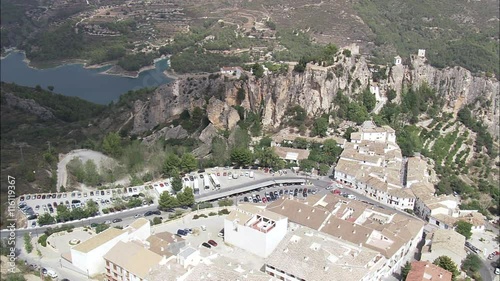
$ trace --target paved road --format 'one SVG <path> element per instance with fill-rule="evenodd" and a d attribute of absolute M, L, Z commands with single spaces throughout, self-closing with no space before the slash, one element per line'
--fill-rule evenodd
<path fill-rule="evenodd" d="M 479 271 L 483 281 L 492 281 L 494 277 L 493 276 L 494 273 L 491 268 L 493 267 L 489 264 L 492 262 L 488 260 L 484 260 L 483 258 L 481 259 L 483 265 Z"/>
<path fill-rule="evenodd" d="M 148 211 L 157 210 L 157 205 L 149 205 L 151 206 L 146 206 L 114 213 L 96 217 L 89 218 L 77 221 L 73 221 L 65 223 L 56 224 L 40 227 L 24 229 L 19 229 L 15 231 L 17 237 L 22 237 L 26 233 L 41 233 L 45 231 L 49 227 L 53 228 L 57 226 L 68 224 L 74 225 L 76 227 L 84 226 L 93 223 L 102 223 L 108 220 L 112 220 L 118 218 L 134 217 L 137 214 L 142 215 Z M 0 233 L 0 238 L 7 238 L 11 232 L 9 230 L 2 230 Z"/>

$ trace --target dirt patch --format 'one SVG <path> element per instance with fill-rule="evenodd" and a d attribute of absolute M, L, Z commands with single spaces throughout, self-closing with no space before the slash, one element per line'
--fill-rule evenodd
<path fill-rule="evenodd" d="M 74 150 L 65 155 L 61 155 L 57 170 L 57 190 L 59 190 L 61 186 L 67 187 L 67 178 L 68 176 L 66 166 L 74 157 L 79 158 L 84 164 L 88 160 L 92 160 L 98 166 L 99 171 L 102 165 L 104 165 L 110 161 L 115 163 L 115 160 L 99 152 L 86 149 L 81 149 L 77 150 Z"/>

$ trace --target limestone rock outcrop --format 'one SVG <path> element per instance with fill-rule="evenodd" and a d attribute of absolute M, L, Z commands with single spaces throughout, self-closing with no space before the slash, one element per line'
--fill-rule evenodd
<path fill-rule="evenodd" d="M 309 64 L 303 73 L 294 72 L 291 67 L 286 74 L 270 74 L 259 79 L 249 74 L 247 79 L 238 80 L 217 74 L 205 76 L 196 76 L 180 79 L 169 85 L 159 87 L 148 101 L 137 101 L 134 106 L 134 123 L 132 133 L 139 133 L 149 130 L 158 124 L 170 121 L 176 118 L 185 110 L 192 111 L 195 107 L 206 108 L 208 118 L 216 129 L 231 130 L 240 119 L 238 112 L 233 106 L 241 106 L 244 110 L 261 113 L 263 127 L 269 129 L 278 128 L 285 119 L 285 113 L 287 109 L 296 105 L 303 107 L 309 116 L 317 116 L 335 109 L 334 99 L 339 90 L 348 96 L 353 96 L 372 84 L 372 70 L 363 56 L 356 55 L 349 57 L 339 55 L 334 65 L 325 67 Z M 425 83 L 437 90 L 437 94 L 442 96 L 446 101 L 444 111 L 456 113 L 463 106 L 472 105 L 474 113 L 477 117 L 481 118 L 495 136 L 499 136 L 499 83 L 495 78 L 473 76 L 471 72 L 461 67 L 453 67 L 438 69 L 431 66 L 423 58 L 411 57 L 409 65 L 396 65 L 387 69 L 388 78 L 378 82 L 380 95 L 384 96 L 388 90 L 393 89 L 400 93 L 405 86 L 411 85 L 415 87 Z M 244 100 L 237 92 L 244 92 Z"/>

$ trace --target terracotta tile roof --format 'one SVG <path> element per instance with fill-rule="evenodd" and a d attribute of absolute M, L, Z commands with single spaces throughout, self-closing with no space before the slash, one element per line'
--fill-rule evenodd
<path fill-rule="evenodd" d="M 452 281 L 452 273 L 442 268 L 427 261 L 415 261 L 411 263 L 411 269 L 406 278 L 406 281 L 438 281 L 436 280 L 443 281 Z"/>
<path fill-rule="evenodd" d="M 313 229 L 318 229 L 328 216 L 329 212 L 323 209 L 315 207 L 310 206 L 296 200 L 293 200 L 281 198 L 268 205 L 267 210 L 278 214 L 287 217 L 290 221 L 309 227 Z"/>

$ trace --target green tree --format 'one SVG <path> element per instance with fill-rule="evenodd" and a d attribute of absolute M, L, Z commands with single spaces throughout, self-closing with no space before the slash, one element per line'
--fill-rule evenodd
<path fill-rule="evenodd" d="M 328 164 L 321 163 L 319 166 L 319 174 L 323 176 L 326 176 L 328 173 L 330 166 L 326 165 Z"/>
<path fill-rule="evenodd" d="M 60 221 L 67 221 L 71 220 L 71 212 L 66 206 L 66 205 L 61 204 L 57 206 L 57 220 Z"/>
<path fill-rule="evenodd" d="M 258 63 L 255 63 L 252 67 L 252 71 L 255 77 L 260 78 L 262 78 L 264 74 L 264 70 L 263 66 Z"/>
<path fill-rule="evenodd" d="M 452 274 L 452 280 L 455 281 L 457 276 L 459 275 L 459 271 L 456 264 L 447 256 L 441 256 L 434 260 L 433 264 L 434 264 L 442 268 L 451 272 Z"/>
<path fill-rule="evenodd" d="M 481 268 L 482 266 L 482 262 L 479 256 L 475 254 L 468 254 L 466 258 L 462 263 L 461 269 L 467 273 L 467 275 L 472 276 L 474 272 L 478 272 Z"/>
<path fill-rule="evenodd" d="M 367 111 L 369 112 L 373 110 L 376 104 L 376 99 L 375 95 L 371 93 L 369 88 L 366 88 L 362 93 L 362 102 Z"/>
<path fill-rule="evenodd" d="M 38 239 L 38 242 L 41 246 L 46 247 L 47 244 L 46 241 L 48 237 L 48 235 L 46 234 L 41 235 Z"/>
<path fill-rule="evenodd" d="M 308 159 L 304 159 L 300 161 L 300 169 L 305 172 L 311 172 L 313 168 L 315 168 L 317 167 L 317 163 L 314 161 Z"/>
<path fill-rule="evenodd" d="M 232 150 L 231 155 L 231 161 L 236 164 L 241 166 L 242 165 L 248 165 L 252 163 L 252 152 L 247 148 L 236 148 Z"/>
<path fill-rule="evenodd" d="M 85 178 L 86 175 L 84 166 L 82 162 L 79 158 L 75 157 L 69 161 L 67 165 L 66 165 L 69 172 L 74 176 L 75 176 L 77 181 L 80 182 L 84 182 Z"/>
<path fill-rule="evenodd" d="M 46 88 L 48 88 L 48 90 L 52 92 L 54 90 L 54 86 L 50 85 Z"/>
<path fill-rule="evenodd" d="M 323 151 L 325 158 L 326 156 L 326 163 L 330 165 L 337 162 L 338 157 L 339 157 L 342 152 L 342 148 L 338 145 L 336 141 L 331 139 L 327 139 L 323 144 L 322 153 Z"/>
<path fill-rule="evenodd" d="M 317 136 L 324 137 L 327 135 L 328 123 L 328 119 L 321 117 L 319 118 L 317 118 L 314 122 L 312 130 L 313 135 Z"/>
<path fill-rule="evenodd" d="M 179 168 L 181 165 L 181 160 L 178 156 L 173 153 L 169 153 L 165 159 L 163 166 L 163 172 L 165 176 L 170 177 L 178 176 L 179 174 Z"/>
<path fill-rule="evenodd" d="M 183 186 L 182 184 L 182 180 L 178 175 L 173 177 L 171 182 L 173 190 L 177 193 L 177 192 L 181 191 Z"/>
<path fill-rule="evenodd" d="M 102 148 L 104 152 L 114 157 L 120 156 L 122 152 L 121 141 L 119 134 L 111 132 L 105 137 L 102 144 Z"/>
<path fill-rule="evenodd" d="M 49 213 L 45 213 L 41 215 L 40 215 L 37 220 L 39 225 L 42 226 L 52 224 L 55 222 L 54 217 L 52 217 Z"/>
<path fill-rule="evenodd" d="M 270 147 L 272 142 L 272 139 L 270 137 L 266 136 L 262 138 L 259 142 L 259 146 L 262 147 Z"/>
<path fill-rule="evenodd" d="M 129 208 L 133 208 L 141 206 L 143 203 L 141 199 L 137 198 L 131 198 L 127 203 L 127 207 Z"/>
<path fill-rule="evenodd" d="M 85 162 L 84 168 L 85 172 L 85 184 L 92 186 L 96 186 L 101 180 L 101 178 L 97 170 L 97 167 L 93 160 L 90 159 Z"/>
<path fill-rule="evenodd" d="M 387 92 L 387 98 L 389 102 L 393 102 L 391 101 L 394 100 L 397 96 L 397 94 L 395 90 L 391 89 Z"/>
<path fill-rule="evenodd" d="M 471 238 L 472 234 L 472 224 L 469 223 L 465 221 L 458 221 L 455 225 L 455 231 L 463 235 L 467 240 Z"/>
<path fill-rule="evenodd" d="M 226 162 L 229 162 L 229 153 L 228 148 L 226 144 L 226 141 L 220 137 L 215 137 L 212 141 L 212 146 L 211 151 L 213 160 L 215 165 L 220 166 L 225 166 Z"/>
<path fill-rule="evenodd" d="M 347 119 L 351 121 L 355 122 L 359 125 L 360 125 L 365 121 L 369 119 L 369 116 L 367 111 L 365 107 L 358 104 L 359 103 L 351 102 L 347 107 Z"/>
<path fill-rule="evenodd" d="M 134 174 L 130 176 L 130 185 L 133 186 L 138 186 L 143 184 L 144 183 L 142 179 L 135 174 Z"/>
<path fill-rule="evenodd" d="M 162 219 L 159 217 L 154 217 L 152 221 L 152 224 L 155 225 L 160 224 L 162 223 Z"/>
<path fill-rule="evenodd" d="M 194 196 L 192 188 L 188 187 L 187 187 L 181 192 L 177 193 L 177 196 L 176 194 L 177 201 L 180 206 L 191 206 L 195 203 L 194 198 Z"/>
<path fill-rule="evenodd" d="M 24 239 L 25 249 L 27 253 L 31 253 L 33 249 L 33 246 L 31 242 L 31 235 L 30 237 L 29 233 L 25 233 L 24 235 Z"/>
<path fill-rule="evenodd" d="M 72 219 L 78 220 L 87 217 L 87 215 L 84 209 L 82 208 L 73 208 L 71 211 L 71 215 Z"/>
<path fill-rule="evenodd" d="M 190 153 L 186 153 L 182 155 L 181 163 L 182 171 L 188 173 L 194 171 L 197 167 L 197 161 L 195 157 Z"/>
<path fill-rule="evenodd" d="M 351 134 L 356 131 L 355 130 L 353 127 L 348 127 L 345 131 L 343 137 L 349 141 L 350 143 L 351 139 Z"/>
<path fill-rule="evenodd" d="M 256 151 L 256 157 L 259 161 L 260 166 L 267 167 L 271 167 L 276 164 L 276 162 L 280 160 L 278 156 L 271 147 L 264 147 L 264 148 L 257 150 Z"/>
<path fill-rule="evenodd" d="M 411 270 L 411 263 L 407 261 L 402 269 L 401 274 L 401 279 L 402 281 L 406 280 L 406 278 L 408 274 Z"/>
<path fill-rule="evenodd" d="M 297 137 L 293 142 L 292 146 L 295 148 L 302 149 L 307 149 L 308 145 L 308 141 L 306 139 L 299 137 Z"/>
<path fill-rule="evenodd" d="M 160 195 L 159 200 L 159 209 L 164 210 L 168 210 L 179 206 L 177 199 L 174 197 L 168 192 L 165 191 Z"/>
<path fill-rule="evenodd" d="M 110 227 L 108 224 L 100 224 L 96 226 L 95 229 L 96 234 L 98 234 L 104 231 Z"/>
<path fill-rule="evenodd" d="M 234 143 L 233 148 L 247 148 L 249 145 L 251 141 L 251 138 L 249 134 L 248 135 L 248 131 L 242 128 L 237 127 L 235 130 L 234 135 L 235 145 Z"/>
<path fill-rule="evenodd" d="M 99 207 L 97 203 L 93 200 L 91 199 L 86 202 L 85 211 L 87 217 L 89 217 L 93 216 L 99 211 Z"/>

